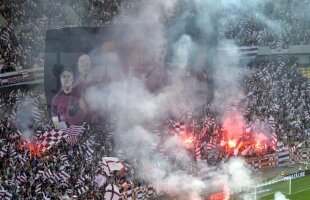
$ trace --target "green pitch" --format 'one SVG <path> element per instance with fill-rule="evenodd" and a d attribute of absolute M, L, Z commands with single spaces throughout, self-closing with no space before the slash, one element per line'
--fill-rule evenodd
<path fill-rule="evenodd" d="M 288 199 L 293 200 L 310 200 L 310 176 L 307 176 L 305 177 L 293 180 L 292 179 L 291 191 L 291 195 L 285 194 Z M 260 198 L 260 200 L 273 200 L 274 198 L 274 194 L 266 196 Z M 282 193 L 284 193 L 283 191 Z M 287 192 L 287 189 L 286 190 Z"/>

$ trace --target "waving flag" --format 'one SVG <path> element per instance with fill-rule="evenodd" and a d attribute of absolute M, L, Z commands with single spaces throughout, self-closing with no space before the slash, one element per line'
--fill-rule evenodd
<path fill-rule="evenodd" d="M 196 160 L 199 161 L 201 160 L 201 146 L 197 147 L 195 151 L 196 155 Z"/>
<path fill-rule="evenodd" d="M 250 149 L 253 147 L 249 146 L 248 147 L 244 149 L 241 153 L 242 157 L 243 156 L 247 155 L 250 150 Z"/>
<path fill-rule="evenodd" d="M 135 196 L 137 200 L 144 200 L 145 198 L 145 188 L 143 187 L 139 187 L 137 188 L 136 188 L 135 192 Z"/>
<path fill-rule="evenodd" d="M 93 180 L 96 186 L 96 187 L 100 188 L 101 187 L 105 184 L 107 179 L 106 178 L 106 177 L 101 174 L 97 174 L 96 176 L 95 174 L 94 180 Z"/>
<path fill-rule="evenodd" d="M 22 174 L 16 178 L 18 183 L 21 184 L 26 182 L 27 178 L 26 174 L 24 173 Z"/>
<path fill-rule="evenodd" d="M 53 145 L 58 143 L 59 142 L 63 139 L 65 138 L 66 134 L 60 130 L 54 130 L 54 129 L 50 131 L 47 131 L 41 136 L 37 142 L 38 144 L 38 150 L 41 152 L 43 152 L 47 150 L 53 146 Z"/>
<path fill-rule="evenodd" d="M 271 144 L 272 144 L 274 149 L 276 149 L 277 145 L 277 136 L 275 132 L 274 131 L 271 135 Z"/>
<path fill-rule="evenodd" d="M 118 186 L 113 184 L 109 184 L 105 189 L 104 199 L 107 200 L 119 200 L 120 196 L 120 194 Z"/>
<path fill-rule="evenodd" d="M 156 192 L 153 186 L 149 185 L 146 189 L 146 195 L 147 199 L 154 199 L 156 196 Z"/>
<path fill-rule="evenodd" d="M 70 175 L 64 171 L 63 170 L 61 171 L 57 174 L 57 177 L 58 181 L 63 181 L 63 182 L 67 181 L 70 177 Z"/>
<path fill-rule="evenodd" d="M 60 161 L 63 163 L 67 163 L 68 162 L 68 158 L 67 155 L 61 155 L 60 157 Z"/>
<path fill-rule="evenodd" d="M 42 185 L 41 183 L 37 185 L 36 186 L 35 192 L 38 193 L 42 192 L 42 187 L 41 189 Z"/>
<path fill-rule="evenodd" d="M 124 168 L 125 167 L 123 163 L 117 158 L 113 157 L 103 157 L 101 163 L 102 164 L 101 167 L 107 175 L 112 175 L 113 171 L 118 171 Z"/>
<path fill-rule="evenodd" d="M 70 127 L 62 130 L 66 135 L 65 140 L 69 145 L 74 146 L 78 141 L 79 136 L 83 133 L 84 133 L 85 129 L 84 126 L 79 126 L 71 125 Z"/>
<path fill-rule="evenodd" d="M 209 143 L 207 145 L 207 150 L 210 150 L 216 147 L 218 145 L 212 140 L 214 139 L 210 139 Z"/>
<path fill-rule="evenodd" d="M 184 135 L 186 132 L 186 127 L 184 122 L 173 122 L 173 130 L 174 134 L 179 135 Z"/>
<path fill-rule="evenodd" d="M 5 190 L 4 189 L 1 185 L 0 188 L 0 195 L 1 199 L 6 200 L 11 200 L 13 195 Z"/>
<path fill-rule="evenodd" d="M 89 176 L 85 175 L 81 176 L 80 176 L 77 181 L 76 184 L 76 185 L 80 186 L 81 185 L 87 180 L 89 179 Z"/>
<path fill-rule="evenodd" d="M 1 148 L 0 153 L 0 157 L 5 157 L 3 156 L 7 155 L 8 151 L 8 145 L 5 145 Z"/>
<path fill-rule="evenodd" d="M 82 187 L 78 188 L 78 190 L 77 190 L 79 195 L 82 195 L 88 191 L 90 189 L 86 186 L 80 186 Z"/>
<path fill-rule="evenodd" d="M 273 117 L 271 115 L 268 120 L 269 125 L 274 129 L 275 129 L 276 125 L 276 123 Z"/>

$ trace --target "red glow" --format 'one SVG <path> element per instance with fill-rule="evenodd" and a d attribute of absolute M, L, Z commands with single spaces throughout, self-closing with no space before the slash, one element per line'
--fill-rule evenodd
<path fill-rule="evenodd" d="M 29 147 L 30 157 L 35 156 L 39 156 L 40 154 L 39 150 L 36 145 L 31 143 L 30 145 L 29 143 Z"/>
<path fill-rule="evenodd" d="M 240 149 L 242 147 L 243 143 L 243 141 L 241 141 L 237 147 L 237 149 Z"/>
<path fill-rule="evenodd" d="M 230 140 L 229 139 L 228 144 L 230 148 L 234 148 L 236 145 L 236 141 L 232 140 Z"/>
<path fill-rule="evenodd" d="M 193 142 L 194 140 L 193 136 L 190 136 L 185 139 L 185 143 L 188 143 L 189 144 Z"/>
<path fill-rule="evenodd" d="M 219 192 L 221 193 L 215 193 L 210 195 L 205 199 L 208 200 L 221 200 L 225 199 L 225 196 L 223 192 Z"/>

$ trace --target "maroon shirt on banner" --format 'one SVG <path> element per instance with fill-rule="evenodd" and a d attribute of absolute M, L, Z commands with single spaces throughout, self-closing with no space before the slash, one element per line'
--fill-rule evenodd
<path fill-rule="evenodd" d="M 59 117 L 59 121 L 64 121 L 74 125 L 80 125 L 84 122 L 85 118 L 85 114 L 86 114 L 84 110 L 80 108 L 79 104 L 80 100 L 80 95 L 78 91 L 79 90 L 73 89 L 72 90 L 69 94 L 65 94 L 63 90 L 62 90 L 57 94 L 54 97 L 52 101 L 52 116 L 54 117 L 58 116 Z"/>

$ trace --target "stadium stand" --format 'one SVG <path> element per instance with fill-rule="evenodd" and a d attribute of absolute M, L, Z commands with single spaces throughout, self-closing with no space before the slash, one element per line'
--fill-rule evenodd
<path fill-rule="evenodd" d="M 157 194 L 151 184 L 136 177 L 137 171 L 141 169 L 141 163 L 124 160 L 123 156 L 114 151 L 112 136 L 116 124 L 108 117 L 98 126 L 86 123 L 82 126 L 74 126 L 78 131 L 69 128 L 65 132 L 57 130 L 53 126 L 43 90 L 38 89 L 31 90 L 15 90 L 5 93 L 1 93 L 0 102 L 1 113 L 0 126 L 0 199 L 53 199 L 60 198 L 107 199 L 153 199 Z M 242 86 L 246 96 L 234 105 L 243 109 L 247 127 L 252 129 L 258 124 L 266 123 L 273 132 L 279 147 L 265 149 L 269 156 L 264 157 L 253 151 L 244 151 L 240 152 L 247 160 L 254 170 L 278 166 L 290 162 L 302 162 L 310 160 L 307 140 L 310 134 L 310 83 L 308 79 L 310 75 L 310 68 L 299 68 L 299 60 L 295 57 L 279 55 L 275 57 L 251 62 L 246 66 L 253 72 L 245 78 Z M 9 83 L 8 75 L 18 73 L 22 74 L 23 70 L 30 71 L 38 71 L 40 80 L 44 61 L 44 43 L 46 30 L 74 26 L 100 26 L 110 21 L 122 9 L 136 9 L 137 3 L 133 1 L 67 0 L 61 5 L 59 1 L 5 0 L 0 3 L 0 13 L 3 18 L 0 33 L 0 50 L 1 86 L 3 78 Z M 266 15 L 280 23 L 288 26 L 280 36 L 276 35 L 250 13 L 241 20 L 237 25 L 232 24 L 224 28 L 224 32 L 218 34 L 220 38 L 233 39 L 240 47 L 261 46 L 267 46 L 273 49 L 279 48 L 288 49 L 290 45 L 301 45 L 310 44 L 310 24 L 294 15 L 299 7 L 294 7 L 296 1 L 291 0 L 284 4 L 277 4 L 266 10 Z M 186 126 L 193 128 L 188 122 L 192 122 L 193 117 L 197 119 L 194 129 L 199 135 L 199 141 L 195 152 L 197 160 L 203 160 L 210 165 L 217 165 L 228 158 L 229 154 L 222 149 L 221 138 L 224 131 L 222 124 L 215 119 L 216 114 L 207 104 L 201 106 L 199 111 L 188 116 L 188 109 L 184 113 L 187 117 Z M 36 133 L 35 138 L 26 139 L 22 137 L 20 127 L 21 121 L 16 114 L 20 109 L 25 109 L 22 103 L 26 101 L 32 106 L 30 112 L 34 117 L 27 128 Z M 38 141 L 40 148 L 33 146 L 29 139 Z M 165 122 L 163 130 L 174 129 Z M 177 162 L 178 158 L 170 155 L 163 155 Z M 112 163 L 115 170 L 107 169 L 108 163 Z M 304 0 L 300 2 L 308 3 Z"/>

